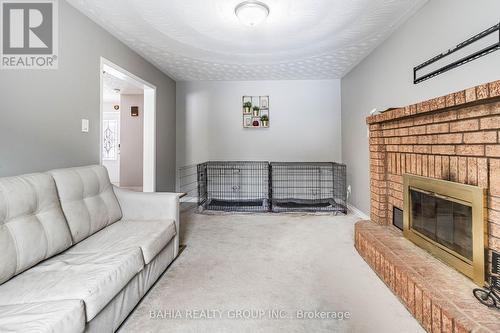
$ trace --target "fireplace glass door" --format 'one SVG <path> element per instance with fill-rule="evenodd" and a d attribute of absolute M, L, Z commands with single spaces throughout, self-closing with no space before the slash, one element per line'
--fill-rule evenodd
<path fill-rule="evenodd" d="M 404 204 L 403 236 L 470 278 L 481 287 L 485 281 L 485 250 L 487 246 L 487 228 L 485 212 L 486 202 L 486 189 L 476 186 L 414 175 L 407 174 L 403 175 Z"/>
<path fill-rule="evenodd" d="M 411 228 L 415 231 L 436 243 L 471 261 L 473 260 L 472 209 L 472 207 L 457 200 L 410 188 L 411 206 Z"/>

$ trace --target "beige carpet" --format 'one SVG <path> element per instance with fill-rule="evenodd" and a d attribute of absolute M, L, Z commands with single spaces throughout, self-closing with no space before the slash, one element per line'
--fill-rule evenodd
<path fill-rule="evenodd" d="M 353 216 L 243 215 L 214 215 L 184 214 L 182 218 L 182 243 L 187 245 L 186 249 L 156 284 L 121 328 L 121 332 L 396 332 L 424 332 L 406 309 L 359 256 L 353 246 L 353 225 L 357 218 Z M 301 317 L 305 310 L 309 316 L 316 317 L 305 319 Z M 351 318 L 342 320 L 332 319 L 343 315 Z"/>

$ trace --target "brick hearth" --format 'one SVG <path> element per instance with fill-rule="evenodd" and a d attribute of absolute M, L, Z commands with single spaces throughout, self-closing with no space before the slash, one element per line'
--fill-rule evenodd
<path fill-rule="evenodd" d="M 414 245 L 393 228 L 389 228 L 367 221 L 356 223 L 355 230 L 355 244 L 358 251 L 365 260 L 421 324 L 426 331 L 434 333 L 500 332 L 500 311 L 488 308 L 479 303 L 472 294 L 472 289 L 476 287 L 469 279 L 438 260 L 428 253 Z"/>
<path fill-rule="evenodd" d="M 355 246 L 361 255 L 380 277 L 395 293 L 428 332 L 500 332 L 500 312 L 483 307 L 472 296 L 473 283 L 467 278 L 422 250 L 402 236 L 402 232 L 391 226 L 393 207 L 403 209 L 403 174 L 411 174 L 477 186 L 487 189 L 488 246 L 493 250 L 500 252 L 500 81 L 493 82 L 402 108 L 393 109 L 367 118 L 370 134 L 370 170 L 371 210 L 370 217 L 372 222 L 361 222 L 356 225 Z"/>

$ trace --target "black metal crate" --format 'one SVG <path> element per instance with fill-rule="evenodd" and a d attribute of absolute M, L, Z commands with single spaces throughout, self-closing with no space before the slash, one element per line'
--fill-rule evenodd
<path fill-rule="evenodd" d="M 206 203 L 208 198 L 207 185 L 208 185 L 207 178 L 207 165 L 208 163 L 197 164 L 197 172 L 198 194 L 198 206 L 203 207 L 204 207 Z"/>
<path fill-rule="evenodd" d="M 346 166 L 342 164 L 325 162 L 318 163 L 304 162 L 273 162 L 270 164 L 271 176 L 270 185 L 271 208 L 273 212 L 291 212 L 295 211 L 330 212 L 336 212 L 347 213 L 346 196 Z"/>
<path fill-rule="evenodd" d="M 214 162 L 210 161 L 199 165 L 198 170 L 199 194 L 199 206 L 203 209 L 221 211 L 256 212 L 265 212 L 269 210 L 269 168 L 267 162 L 248 161 L 242 162 L 234 162 L 230 161 L 220 162 Z"/>

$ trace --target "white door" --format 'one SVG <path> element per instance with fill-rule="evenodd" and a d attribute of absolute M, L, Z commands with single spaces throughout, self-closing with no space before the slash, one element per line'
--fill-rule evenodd
<path fill-rule="evenodd" d="M 119 186 L 120 178 L 120 112 L 103 112 L 102 136 L 103 140 L 103 146 L 102 157 L 103 165 L 107 168 L 111 182 L 117 186 Z"/>

